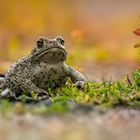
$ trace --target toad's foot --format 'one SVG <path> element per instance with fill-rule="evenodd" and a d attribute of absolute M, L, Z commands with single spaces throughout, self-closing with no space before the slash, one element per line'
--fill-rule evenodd
<path fill-rule="evenodd" d="M 1 99 L 7 97 L 10 93 L 10 89 L 9 88 L 5 88 L 7 89 L 3 90 L 0 96 Z"/>
<path fill-rule="evenodd" d="M 79 89 L 84 89 L 84 81 L 77 81 L 73 86 L 78 88 Z"/>

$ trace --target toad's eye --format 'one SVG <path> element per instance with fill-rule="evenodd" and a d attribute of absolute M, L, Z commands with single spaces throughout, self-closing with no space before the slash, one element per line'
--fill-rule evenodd
<path fill-rule="evenodd" d="M 60 44 L 64 45 L 64 39 L 61 37 L 57 37 L 56 39 Z"/>
<path fill-rule="evenodd" d="M 39 47 L 40 49 L 43 45 L 43 38 L 40 38 L 37 42 L 38 49 Z"/>

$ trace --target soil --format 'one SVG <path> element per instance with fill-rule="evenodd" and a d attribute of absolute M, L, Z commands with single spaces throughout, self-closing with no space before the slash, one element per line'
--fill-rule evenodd
<path fill-rule="evenodd" d="M 65 115 L 54 115 L 56 114 L 49 116 L 36 116 L 28 113 L 23 115 L 19 114 L 6 118 L 1 117 L 0 120 L 0 139 L 3 140 L 20 140 L 24 139 L 29 140 L 47 140 L 45 139 L 54 140 L 108 140 L 139 140 L 140 134 L 139 132 L 140 128 L 140 111 L 136 109 L 132 109 L 116 108 L 117 109 L 101 110 L 103 111 L 96 110 L 96 109 L 89 113 L 85 112 L 86 113 L 82 112 L 72 113 Z"/>

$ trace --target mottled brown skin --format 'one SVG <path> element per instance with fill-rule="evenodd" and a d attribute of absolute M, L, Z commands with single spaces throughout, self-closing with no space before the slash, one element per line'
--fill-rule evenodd
<path fill-rule="evenodd" d="M 84 86 L 84 81 L 86 81 L 83 75 L 82 74 L 70 67 L 64 63 L 67 57 L 67 53 L 64 46 L 64 40 L 60 37 L 58 37 L 54 39 L 48 39 L 44 37 L 40 37 L 35 44 L 30 55 L 26 57 L 20 59 L 13 64 L 5 75 L 4 81 L 3 84 L 3 90 L 7 88 L 11 91 L 15 93 L 20 93 L 18 92 L 24 91 L 27 93 L 33 92 L 36 93 L 47 93 L 47 91 L 49 87 L 54 88 L 60 87 L 66 83 L 68 77 L 70 77 L 75 86 L 80 87 Z"/>

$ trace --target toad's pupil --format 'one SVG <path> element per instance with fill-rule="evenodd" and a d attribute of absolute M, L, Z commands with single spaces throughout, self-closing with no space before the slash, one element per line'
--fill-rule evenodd
<path fill-rule="evenodd" d="M 61 40 L 61 44 L 64 45 L 64 40 Z"/>

